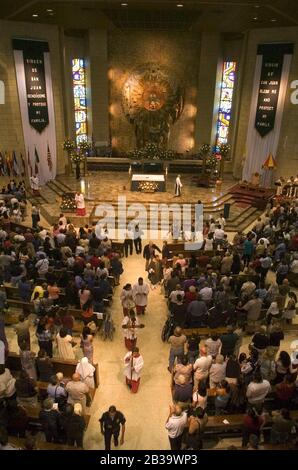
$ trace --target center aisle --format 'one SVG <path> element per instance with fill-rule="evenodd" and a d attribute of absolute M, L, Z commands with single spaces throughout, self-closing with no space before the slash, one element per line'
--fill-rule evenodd
<path fill-rule="evenodd" d="M 115 405 L 126 417 L 126 429 L 124 445 L 117 449 L 136 450 L 149 450 L 170 449 L 165 425 L 171 400 L 170 385 L 170 375 L 167 370 L 168 362 L 169 346 L 161 341 L 161 331 L 167 315 L 166 301 L 159 287 L 149 292 L 147 313 L 139 319 L 146 327 L 139 330 L 137 344 L 144 359 L 144 363 L 139 390 L 137 394 L 132 394 L 126 385 L 123 370 L 123 358 L 127 351 L 124 345 L 123 332 L 121 326 L 123 316 L 120 295 L 122 287 L 128 282 L 133 285 L 141 275 L 147 283 L 147 274 L 144 269 L 145 261 L 142 256 L 134 254 L 122 259 L 124 271 L 121 277 L 120 284 L 115 290 L 111 310 L 116 331 L 112 342 L 108 340 L 104 341 L 100 338 L 94 339 L 94 361 L 99 363 L 100 385 L 96 393 L 91 409 L 91 417 L 85 437 L 84 444 L 85 449 L 98 450 L 104 449 L 104 441 L 100 431 L 99 418 L 111 405 Z"/>

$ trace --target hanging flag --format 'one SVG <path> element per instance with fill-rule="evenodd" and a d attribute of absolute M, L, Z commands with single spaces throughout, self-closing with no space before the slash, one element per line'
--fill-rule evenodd
<path fill-rule="evenodd" d="M 21 167 L 21 176 L 24 177 L 25 175 L 25 163 L 24 158 L 22 153 L 20 153 Z"/>
<path fill-rule="evenodd" d="M 2 153 L 0 151 L 0 176 L 4 176 L 4 161 Z"/>
<path fill-rule="evenodd" d="M 30 177 L 34 176 L 33 175 L 33 172 L 31 162 L 29 148 L 28 149 L 28 158 L 27 156 L 28 162 L 28 175 L 30 172 Z"/>
<path fill-rule="evenodd" d="M 18 176 L 20 173 L 20 171 L 16 155 L 15 151 L 13 151 L 12 154 L 12 166 L 13 174 L 14 176 Z"/>
<path fill-rule="evenodd" d="M 2 163 L 3 161 L 2 170 L 3 176 L 7 176 L 8 172 L 7 174 L 7 166 L 5 152 L 3 156 L 2 154 Z"/>
<path fill-rule="evenodd" d="M 6 168 L 6 173 L 10 178 L 11 173 L 10 158 L 9 154 L 5 150 L 5 154 Z"/>
<path fill-rule="evenodd" d="M 39 171 L 38 166 L 39 162 L 40 162 L 38 154 L 36 147 L 35 148 L 35 175 L 38 175 Z"/>
<path fill-rule="evenodd" d="M 53 167 L 51 154 L 48 142 L 47 145 L 47 158 L 48 166 L 51 173 Z"/>

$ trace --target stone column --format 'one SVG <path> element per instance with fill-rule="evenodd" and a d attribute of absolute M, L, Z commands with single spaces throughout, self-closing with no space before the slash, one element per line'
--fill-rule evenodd
<path fill-rule="evenodd" d="M 197 109 L 198 108 L 196 121 L 195 136 L 195 148 L 198 150 L 202 143 L 209 143 L 213 145 L 215 141 L 217 113 L 220 90 L 220 83 L 222 67 L 222 46 L 220 33 L 208 33 L 203 32 L 201 38 L 201 46 L 198 82 Z"/>
<path fill-rule="evenodd" d="M 90 71 L 89 75 L 90 79 L 90 88 L 92 115 L 92 122 L 89 121 L 89 135 L 92 134 L 94 142 L 110 142 L 109 119 L 109 97 L 108 74 L 108 35 L 107 30 L 91 29 L 89 31 L 89 63 Z"/>

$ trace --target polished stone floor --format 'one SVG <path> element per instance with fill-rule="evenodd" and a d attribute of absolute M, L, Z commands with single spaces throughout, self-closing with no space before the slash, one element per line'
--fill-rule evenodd
<path fill-rule="evenodd" d="M 167 177 L 167 183 L 166 192 L 146 193 L 130 191 L 130 175 L 126 172 L 98 171 L 88 173 L 87 177 L 82 177 L 81 182 L 76 180 L 73 176 L 68 176 L 58 177 L 58 179 L 74 190 L 82 189 L 82 183 L 86 192 L 86 199 L 92 199 L 102 201 L 117 201 L 119 195 L 126 196 L 128 201 L 143 202 L 161 202 L 168 203 L 177 202 L 181 203 L 185 202 L 192 203 L 196 202 L 200 198 L 204 204 L 210 203 L 227 192 L 229 188 L 237 183 L 230 175 L 225 175 L 224 181 L 214 188 L 208 188 L 198 187 L 192 181 L 193 174 L 186 174 L 181 176 L 181 181 L 183 185 L 181 197 L 177 198 L 174 197 L 176 175 L 170 174 Z"/>

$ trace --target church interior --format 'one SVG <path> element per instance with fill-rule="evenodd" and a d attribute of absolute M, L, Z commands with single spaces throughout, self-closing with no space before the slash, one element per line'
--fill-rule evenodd
<path fill-rule="evenodd" d="M 103 451 L 179 451 L 296 450 L 298 443 L 298 40 L 298 3 L 288 0 L 126 0 L 1 0 L 0 17 L 0 450 Z"/>

